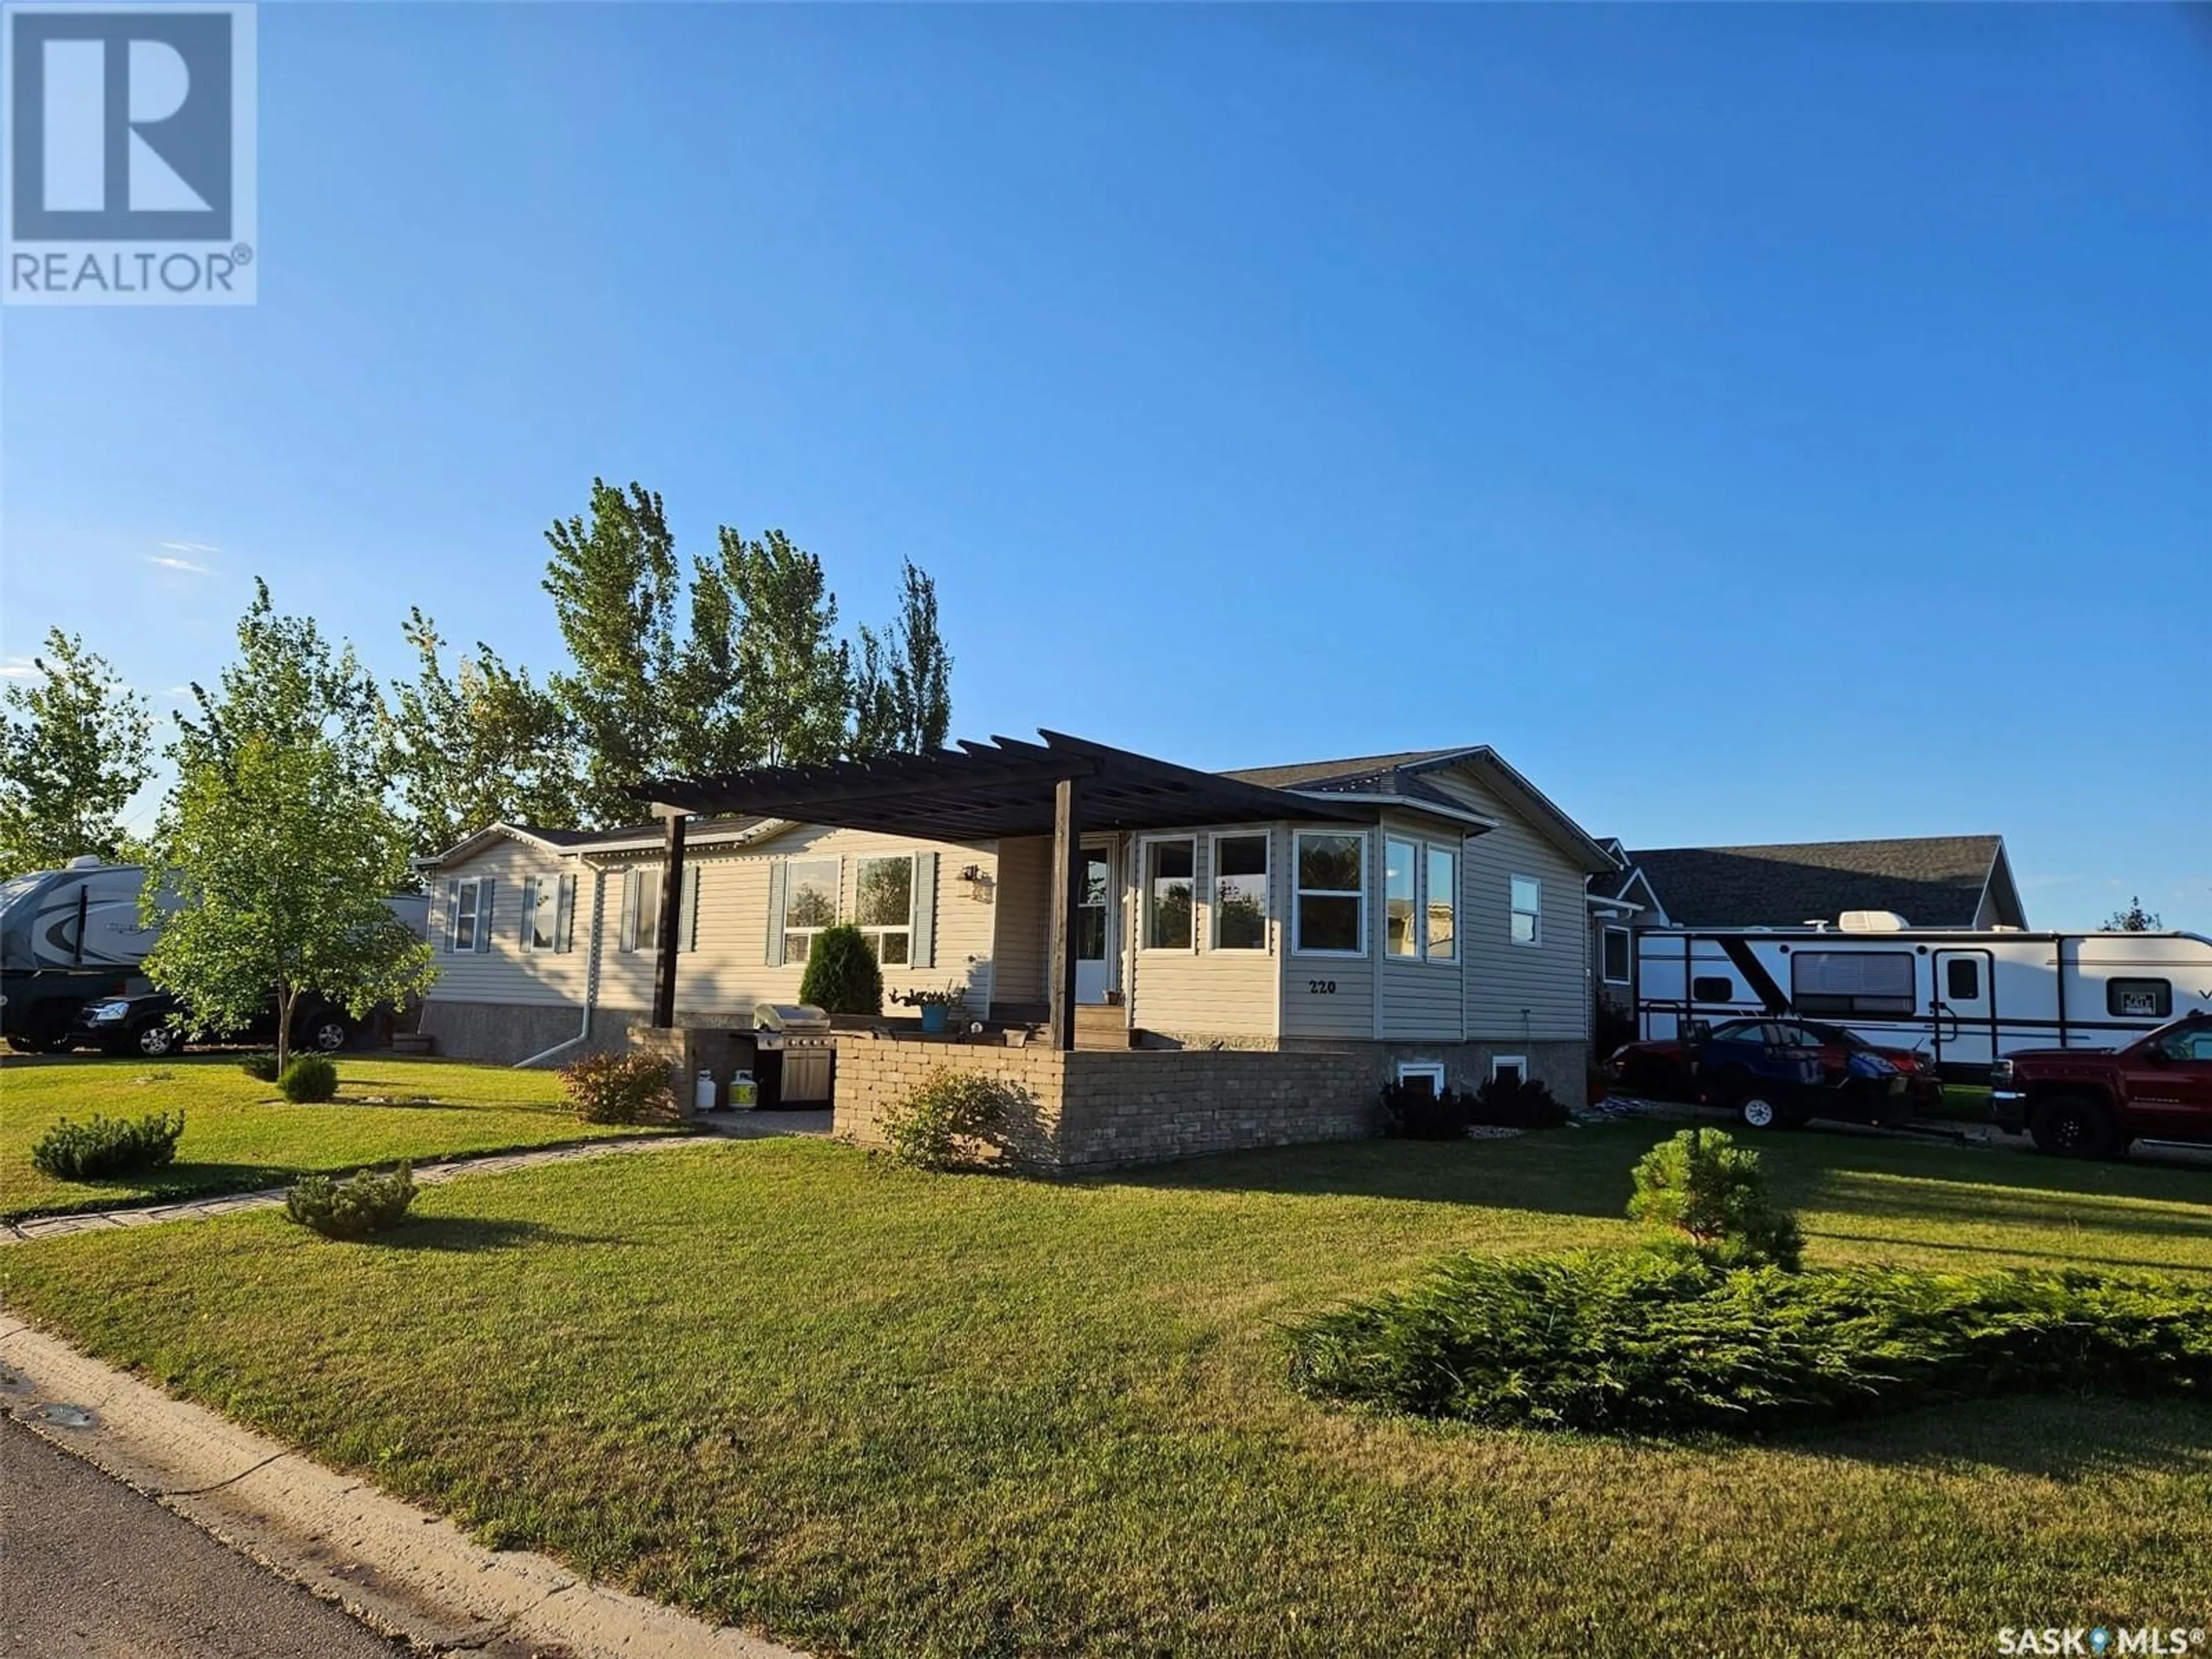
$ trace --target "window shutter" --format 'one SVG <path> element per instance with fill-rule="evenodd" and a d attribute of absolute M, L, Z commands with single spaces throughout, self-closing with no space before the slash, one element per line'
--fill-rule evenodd
<path fill-rule="evenodd" d="M 474 948 L 477 953 L 488 953 L 490 949 L 494 921 L 494 896 L 495 884 L 494 878 L 485 878 L 480 881 L 478 913 Z"/>
<path fill-rule="evenodd" d="M 454 951 L 458 918 L 458 896 L 460 883 L 458 878 L 448 879 L 446 887 L 444 924 L 442 930 L 442 950 L 449 954 Z"/>
<path fill-rule="evenodd" d="M 934 968 L 934 927 L 937 906 L 939 855 L 933 852 L 921 852 L 915 854 L 913 907 L 909 954 L 914 967 Z"/>
<path fill-rule="evenodd" d="M 679 950 L 688 952 L 696 949 L 699 897 L 702 872 L 698 864 L 686 864 L 684 872 L 684 884 L 678 922 Z"/>
<path fill-rule="evenodd" d="M 564 874 L 558 878 L 556 890 L 556 908 L 554 939 L 556 951 L 567 952 L 573 949 L 573 928 L 574 904 L 577 889 L 577 877 L 573 874 Z"/>
<path fill-rule="evenodd" d="M 621 911 L 619 927 L 619 950 L 626 953 L 636 949 L 638 925 L 638 908 L 640 895 L 640 872 L 633 867 L 623 872 Z"/>
<path fill-rule="evenodd" d="M 784 860 L 779 859 L 769 861 L 768 914 L 763 959 L 767 965 L 783 964 L 783 922 L 786 907 L 786 866 Z"/>

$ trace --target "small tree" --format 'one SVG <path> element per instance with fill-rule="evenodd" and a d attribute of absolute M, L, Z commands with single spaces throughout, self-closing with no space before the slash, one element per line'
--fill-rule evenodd
<path fill-rule="evenodd" d="M 2142 906 L 2139 896 L 2132 896 L 2129 907 L 2115 911 L 2103 924 L 2104 930 L 2129 933 L 2148 933 L 2160 930 L 2162 926 L 2161 917 L 2156 913 L 2149 912 Z"/>
<path fill-rule="evenodd" d="M 1684 1242 L 1698 1252 L 1728 1265 L 1777 1265 L 1794 1271 L 1799 1265 L 1803 1240 L 1793 1215 L 1771 1202 L 1765 1190 L 1758 1152 L 1736 1146 L 1730 1136 L 1718 1130 L 1693 1128 L 1680 1131 L 1645 1154 L 1632 1171 L 1634 1192 L 1627 1209 L 1631 1217 Z"/>
<path fill-rule="evenodd" d="M 800 988 L 800 1000 L 831 1013 L 873 1017 L 882 1012 L 883 993 L 881 972 L 874 951 L 858 927 L 848 924 L 824 928 L 814 937 Z"/>
<path fill-rule="evenodd" d="M 90 854 L 112 860 L 129 849 L 119 819 L 127 802 L 151 775 L 151 720 L 145 698 L 127 690 L 104 659 L 84 649 L 82 639 L 52 629 L 32 668 L 43 683 L 6 687 L 0 723 L 0 878 L 62 866 L 75 856 Z"/>
<path fill-rule="evenodd" d="M 252 735 L 240 741 L 226 763 L 210 756 L 190 766 L 179 783 L 164 867 L 149 881 L 141 907 L 149 916 L 162 881 L 173 882 L 182 903 L 167 920 L 143 969 L 153 981 L 179 996 L 188 1028 L 203 1031 L 244 1025 L 274 994 L 276 1004 L 276 1066 L 280 1074 L 289 1062 L 291 1019 L 303 995 L 311 991 L 362 1018 L 375 1004 L 420 993 L 434 976 L 430 951 L 384 902 L 410 882 L 406 830 L 374 787 L 352 776 L 332 744 L 313 738 L 286 747 Z"/>

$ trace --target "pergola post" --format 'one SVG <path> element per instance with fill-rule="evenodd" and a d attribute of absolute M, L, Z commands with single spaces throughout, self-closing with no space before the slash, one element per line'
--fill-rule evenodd
<path fill-rule="evenodd" d="M 1061 1052 L 1074 1048 L 1077 961 L 1072 933 L 1081 896 L 1079 886 L 1082 878 L 1080 783 L 1073 777 L 1062 777 L 1055 782 L 1051 877 L 1049 1024 L 1050 1046 Z"/>
<path fill-rule="evenodd" d="M 679 811 L 669 811 L 665 818 L 664 861 L 655 965 L 652 1024 L 658 1028 L 672 1028 L 675 1023 L 676 981 L 684 883 L 686 815 Z"/>

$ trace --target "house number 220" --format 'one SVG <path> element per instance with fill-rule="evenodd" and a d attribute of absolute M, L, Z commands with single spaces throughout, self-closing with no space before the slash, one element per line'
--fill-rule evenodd
<path fill-rule="evenodd" d="M 1334 994 L 1337 990 L 1337 982 L 1332 979 L 1309 979 L 1309 994 Z"/>

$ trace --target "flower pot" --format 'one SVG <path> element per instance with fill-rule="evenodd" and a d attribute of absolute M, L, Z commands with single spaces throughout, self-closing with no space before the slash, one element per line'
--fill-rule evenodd
<path fill-rule="evenodd" d="M 921 1024 L 923 1033 L 933 1034 L 943 1033 L 947 1029 L 949 1009 L 945 1004 L 929 1004 L 922 1006 L 921 1012 Z"/>

